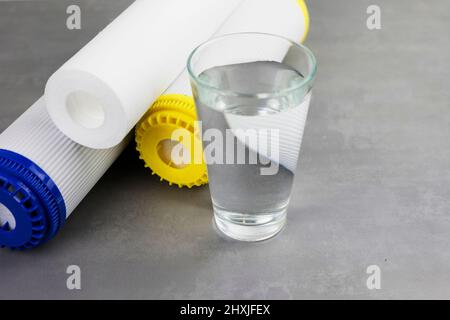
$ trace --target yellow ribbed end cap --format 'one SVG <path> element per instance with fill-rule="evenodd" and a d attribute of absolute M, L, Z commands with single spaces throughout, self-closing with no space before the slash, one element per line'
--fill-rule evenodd
<path fill-rule="evenodd" d="M 185 186 L 189 188 L 206 184 L 208 182 L 206 165 L 203 160 L 201 141 L 195 123 L 197 117 L 193 98 L 179 94 L 169 94 L 159 97 L 136 126 L 135 137 L 140 158 L 145 161 L 145 166 L 160 177 L 161 181 L 166 180 L 171 185 L 175 184 L 181 187 Z M 189 152 L 189 156 L 191 160 L 186 163 L 174 161 L 172 157 L 173 148 L 177 148 L 177 152 Z M 200 152 L 200 159 L 195 159 L 193 155 L 197 153 Z M 175 136 L 177 140 L 173 140 Z"/>

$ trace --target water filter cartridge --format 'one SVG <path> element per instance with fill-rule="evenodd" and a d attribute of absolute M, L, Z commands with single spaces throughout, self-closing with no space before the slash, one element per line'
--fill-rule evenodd
<path fill-rule="evenodd" d="M 137 0 L 109 25 L 54 73 L 46 84 L 45 95 L 48 111 L 56 126 L 74 141 L 85 146 L 99 149 L 113 147 L 122 141 L 156 99 L 183 70 L 188 54 L 198 44 L 210 38 L 231 13 L 238 7 L 243 0 Z"/>
<path fill-rule="evenodd" d="M 163 94 L 158 98 L 136 127 L 136 137 L 137 149 L 146 166 L 150 168 L 153 174 L 158 174 L 162 179 L 181 186 L 198 186 L 207 182 L 206 164 L 192 164 L 181 167 L 167 165 L 168 161 L 158 155 L 165 144 L 160 142 L 170 140 L 172 131 L 173 132 L 181 127 L 175 123 L 160 123 L 170 118 L 169 112 L 173 112 L 195 114 L 190 117 L 184 117 L 183 123 L 188 123 L 192 128 L 196 119 L 194 102 L 189 81 L 189 76 L 186 68 Z M 303 0 L 245 0 L 231 15 L 216 32 L 213 36 L 242 32 L 257 32 L 275 34 L 300 42 L 304 41 L 308 33 L 309 27 L 309 15 L 307 7 Z M 155 124 L 164 125 L 164 135 L 155 135 Z M 191 129 L 191 145 L 197 144 L 199 138 Z M 287 53 L 281 48 L 272 48 L 276 50 L 280 49 L 283 54 Z"/>
<path fill-rule="evenodd" d="M 297 42 L 302 42 L 306 39 L 309 29 L 309 15 L 307 7 L 304 0 L 245 0 L 225 22 L 213 36 L 218 36 L 232 33 L 247 32 L 256 32 L 272 34 L 282 36 Z M 181 75 L 174 81 L 161 97 L 163 98 L 165 94 L 179 94 L 192 96 L 191 89 L 189 83 L 189 76 L 186 68 Z"/>
<path fill-rule="evenodd" d="M 124 149 L 127 143 L 127 138 L 114 148 L 99 150 L 84 147 L 72 141 L 56 128 L 48 115 L 44 99 L 41 97 L 24 113 L 0 135 L 0 246 L 15 249 L 26 249 L 38 246 L 55 236 L 68 217 Z"/>

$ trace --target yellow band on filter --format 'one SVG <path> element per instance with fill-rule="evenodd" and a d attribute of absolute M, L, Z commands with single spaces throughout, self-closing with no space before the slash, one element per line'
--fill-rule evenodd
<path fill-rule="evenodd" d="M 305 30 L 303 35 L 300 41 L 302 43 L 305 41 L 309 32 L 310 18 L 308 9 L 306 4 L 304 0 L 297 0 L 298 3 L 304 16 L 305 22 Z"/>
<path fill-rule="evenodd" d="M 151 169 L 153 174 L 157 174 L 161 181 L 166 180 L 170 185 L 175 184 L 181 187 L 186 186 L 190 188 L 193 186 L 200 186 L 208 183 L 206 166 L 203 160 L 201 141 L 195 123 L 197 118 L 193 99 L 187 96 L 178 94 L 162 95 L 152 106 L 136 127 L 136 136 L 137 150 L 140 154 L 140 158 L 145 161 L 145 166 Z M 188 152 L 188 161 L 173 160 L 172 152 L 176 152 L 177 155 L 184 152 Z M 195 159 L 196 155 L 199 159 Z"/>

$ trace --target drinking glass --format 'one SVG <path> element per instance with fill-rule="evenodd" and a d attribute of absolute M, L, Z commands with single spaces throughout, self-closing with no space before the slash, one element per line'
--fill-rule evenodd
<path fill-rule="evenodd" d="M 316 70 L 316 60 L 312 52 L 304 46 L 277 35 L 257 33 L 238 33 L 220 36 L 198 46 L 191 54 L 188 60 L 188 70 L 197 111 L 201 124 L 204 158 L 208 169 L 209 185 L 214 213 L 214 220 L 218 229 L 230 238 L 246 241 L 260 241 L 276 235 L 284 227 L 295 173 Z"/>

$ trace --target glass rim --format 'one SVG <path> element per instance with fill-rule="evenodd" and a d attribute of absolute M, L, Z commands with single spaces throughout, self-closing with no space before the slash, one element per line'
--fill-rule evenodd
<path fill-rule="evenodd" d="M 285 95 L 291 92 L 302 88 L 313 81 L 317 72 L 317 61 L 312 51 L 303 44 L 295 42 L 288 38 L 279 35 L 259 32 L 239 32 L 237 33 L 231 33 L 214 37 L 198 45 L 190 54 L 187 61 L 187 68 L 189 76 L 199 84 L 204 87 L 210 90 L 218 91 L 229 96 L 231 96 L 265 98 L 276 97 L 276 96 Z M 253 94 L 239 92 L 235 90 L 222 89 L 212 85 L 195 75 L 192 64 L 193 57 L 202 49 L 209 45 L 229 37 L 239 36 L 240 35 L 256 35 L 275 38 L 285 41 L 298 48 L 304 52 L 312 66 L 310 71 L 306 77 L 300 82 L 283 89 L 269 92 L 260 92 Z"/>

